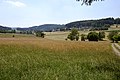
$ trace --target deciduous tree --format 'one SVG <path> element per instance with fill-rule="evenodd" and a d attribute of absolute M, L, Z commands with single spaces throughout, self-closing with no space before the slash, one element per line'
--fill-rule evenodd
<path fill-rule="evenodd" d="M 105 39 L 105 32 L 99 32 L 99 40 L 103 40 L 104 37 Z"/>
<path fill-rule="evenodd" d="M 71 41 L 74 40 L 78 41 L 79 39 L 79 33 L 77 29 L 75 28 L 73 28 L 67 38 L 71 40 Z"/>
<path fill-rule="evenodd" d="M 89 34 L 88 32 L 87 39 L 90 41 L 98 41 L 99 37 L 98 33 L 94 32 L 90 32 Z"/>
<path fill-rule="evenodd" d="M 116 39 L 112 37 L 118 34 L 118 32 L 114 31 L 111 32 L 109 32 L 108 37 L 108 39 L 112 41 L 113 43 L 115 40 Z"/>

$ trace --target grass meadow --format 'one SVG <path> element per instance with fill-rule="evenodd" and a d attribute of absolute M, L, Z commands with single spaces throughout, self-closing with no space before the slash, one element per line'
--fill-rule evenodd
<path fill-rule="evenodd" d="M 70 35 L 70 31 L 65 31 L 67 32 L 62 31 L 64 32 L 45 32 L 46 36 L 45 38 L 55 40 L 61 40 L 64 41 L 67 37 L 69 33 Z M 79 31 L 79 35 L 83 34 L 87 35 L 90 31 Z"/>
<path fill-rule="evenodd" d="M 89 41 L 84 42 L 68 41 L 58 40 L 54 40 L 45 38 L 45 39 L 27 36 L 28 37 L 14 37 L 16 38 L 8 37 L 1 37 L 0 40 L 0 80 L 120 80 L 120 57 L 117 56 L 113 53 L 112 48 L 110 43 L 106 41 L 98 42 L 87 42 Z"/>

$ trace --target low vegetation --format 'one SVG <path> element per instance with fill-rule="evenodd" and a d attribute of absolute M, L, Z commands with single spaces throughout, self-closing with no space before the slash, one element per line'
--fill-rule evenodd
<path fill-rule="evenodd" d="M 119 43 L 117 42 L 120 41 L 120 33 L 119 35 L 117 31 L 113 31 L 108 33 L 110 34 L 108 36 L 109 40 L 111 40 L 113 42 Z"/>
<path fill-rule="evenodd" d="M 67 38 L 71 40 L 71 41 L 75 40 L 78 41 L 79 39 L 79 33 L 77 29 L 75 28 L 73 28 Z"/>
<path fill-rule="evenodd" d="M 42 31 L 37 31 L 35 32 L 36 36 L 36 37 L 40 37 L 44 38 L 45 37 L 45 33 L 41 32 Z"/>
<path fill-rule="evenodd" d="M 69 80 L 118 80 L 120 79 L 120 66 L 119 61 L 120 63 L 120 58 L 113 53 L 109 42 L 83 42 L 59 41 L 47 39 L 40 38 L 34 37 L 36 38 L 29 37 L 26 37 L 22 38 L 0 38 L 0 80 Z"/>
<path fill-rule="evenodd" d="M 81 34 L 81 41 L 85 41 L 87 38 L 88 37 L 84 34 Z"/>
<path fill-rule="evenodd" d="M 103 39 L 104 37 L 105 39 L 105 32 L 101 31 L 99 33 L 97 32 L 89 32 L 86 36 L 85 34 L 81 34 L 81 41 L 85 41 L 87 39 L 90 41 L 98 41 L 98 40 L 102 41 Z M 69 34 L 67 38 L 71 40 L 71 41 L 75 40 L 78 41 L 79 39 L 79 34 L 78 30 L 79 29 L 73 28 Z M 66 38 L 66 40 L 67 40 L 67 39 Z"/>
<path fill-rule="evenodd" d="M 91 32 L 87 35 L 87 39 L 90 41 L 98 41 L 99 39 L 98 33 L 96 32 Z"/>
<path fill-rule="evenodd" d="M 94 41 L 103 40 L 104 37 L 105 39 L 105 32 L 80 32 L 76 29 L 75 28 L 71 30 L 70 35 L 69 32 L 61 32 L 63 33 L 55 32 L 51 32 L 47 33 L 39 32 L 36 33 L 36 37 L 33 35 L 17 34 L 11 33 L 13 34 L 0 34 L 0 80 L 50 80 L 100 80 L 119 80 L 120 78 L 120 66 L 119 61 L 120 63 L 120 57 L 119 57 L 113 53 L 111 45 L 108 41 L 90 42 L 91 40 Z M 76 40 L 76 41 L 72 41 L 51 40 L 51 35 L 55 37 L 55 38 L 60 37 L 66 37 L 68 34 L 68 39 L 72 40 Z M 116 36 L 120 36 L 119 35 L 117 31 L 116 34 L 112 35 L 112 40 L 113 38 L 115 42 L 119 37 Z M 76 42 L 79 40 L 79 33 L 81 33 L 81 43 L 80 41 Z M 45 38 L 41 35 L 43 34 L 47 34 Z M 112 32 L 111 33 L 110 31 L 108 36 L 111 36 Z M 83 42 L 88 39 L 89 41 Z M 38 38 L 39 37 L 43 37 L 44 38 Z"/>

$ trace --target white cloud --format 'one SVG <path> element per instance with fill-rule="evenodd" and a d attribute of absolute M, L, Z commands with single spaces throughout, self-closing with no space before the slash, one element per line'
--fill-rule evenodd
<path fill-rule="evenodd" d="M 8 1 L 5 1 L 5 2 L 13 5 L 17 7 L 25 7 L 27 5 L 21 2 L 17 1 L 6 0 Z"/>

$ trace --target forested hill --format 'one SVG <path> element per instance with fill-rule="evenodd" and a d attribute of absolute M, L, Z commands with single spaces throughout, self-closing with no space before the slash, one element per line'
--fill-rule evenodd
<path fill-rule="evenodd" d="M 9 27 L 5 27 L 0 25 L 0 30 L 11 30 L 13 29 Z"/>
<path fill-rule="evenodd" d="M 59 29 L 62 30 L 66 29 L 65 28 L 69 30 L 69 29 L 74 27 L 79 28 L 102 28 L 107 29 L 105 28 L 109 29 L 107 28 L 114 24 L 120 24 L 120 18 L 115 18 L 117 19 L 111 18 L 105 18 L 105 19 L 91 20 L 85 20 L 72 22 L 64 25 L 54 24 L 47 24 L 36 26 L 31 27 L 27 28 L 17 28 L 17 30 L 22 30 L 27 31 L 25 30 L 36 31 L 36 30 L 43 31 L 50 31 L 55 30 L 55 31 Z"/>
<path fill-rule="evenodd" d="M 27 28 L 17 28 L 17 30 L 22 31 L 27 31 L 25 30 L 30 31 L 51 31 L 55 30 L 55 31 L 62 28 L 65 28 L 65 25 L 53 24 L 45 24 L 43 25 L 35 26 Z"/>
<path fill-rule="evenodd" d="M 64 25 L 54 24 L 45 24 L 43 25 L 30 27 L 29 30 L 37 30 L 46 31 L 50 31 L 60 29 L 66 27 Z"/>
<path fill-rule="evenodd" d="M 65 25 L 68 29 L 69 28 L 76 27 L 77 28 L 86 27 L 90 28 L 88 27 L 109 27 L 111 25 L 116 24 L 120 24 L 120 18 L 115 18 L 117 19 L 111 18 L 106 18 L 104 19 L 94 20 L 90 20 L 78 21 L 72 22 Z"/>
<path fill-rule="evenodd" d="M 88 28 L 95 29 L 93 28 L 101 29 L 99 28 L 105 29 L 109 29 L 107 28 L 114 24 L 120 24 L 120 18 L 115 18 L 117 19 L 111 18 L 105 18 L 105 19 L 91 20 L 85 20 L 72 22 L 64 25 L 56 24 L 47 24 L 36 26 L 25 28 L 16 28 L 16 30 L 21 31 L 37 31 L 35 30 L 44 31 L 55 31 L 59 30 L 62 31 L 63 30 L 64 32 L 65 29 L 70 30 L 70 28 L 76 27 L 77 28 Z M 0 26 L 0 31 L 3 30 L 1 31 L 6 30 L 12 30 L 12 28 L 8 27 Z"/>

